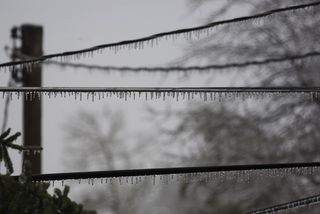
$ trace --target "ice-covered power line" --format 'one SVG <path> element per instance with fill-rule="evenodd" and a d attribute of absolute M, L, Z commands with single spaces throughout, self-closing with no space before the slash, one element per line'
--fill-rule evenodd
<path fill-rule="evenodd" d="M 273 206 L 259 210 L 251 211 L 246 214 L 260 214 L 277 213 L 281 211 L 285 211 L 289 212 L 293 209 L 301 208 L 306 207 L 310 208 L 310 206 L 319 205 L 320 201 L 320 195 L 314 195 L 316 196 L 306 197 L 308 198 L 303 198 L 293 201 Z"/>
<path fill-rule="evenodd" d="M 263 174 L 271 176 L 284 176 L 295 175 L 318 174 L 320 169 L 320 162 L 308 162 L 304 163 L 291 163 L 269 164 L 240 165 L 214 166 L 181 167 L 171 168 L 160 168 L 138 169 L 122 170 L 102 171 L 80 172 L 58 173 L 33 175 L 32 178 L 33 181 L 49 181 L 58 180 L 79 179 L 102 178 L 110 178 L 125 177 L 142 176 L 165 175 L 201 173 L 228 172 L 238 172 L 245 171 L 249 176 L 251 172 L 254 175 L 255 170 L 260 172 L 256 175 L 261 175 Z M 242 176 L 245 174 L 238 174 L 238 176 Z M 12 176 L 17 178 L 20 176 Z"/>
<path fill-rule="evenodd" d="M 197 71 L 202 72 L 200 71 L 221 70 L 232 68 L 240 68 L 252 66 L 259 66 L 267 64 L 276 63 L 280 63 L 289 61 L 305 59 L 307 58 L 320 56 L 320 52 L 316 51 L 305 53 L 303 54 L 293 55 L 275 58 L 269 58 L 261 60 L 256 60 L 241 62 L 236 62 L 221 64 L 214 64 L 203 66 L 184 66 L 186 67 L 181 66 L 161 67 L 133 67 L 123 66 L 119 67 L 113 66 L 91 65 L 82 63 L 78 63 L 62 62 L 50 60 L 46 61 L 45 64 L 50 65 L 55 65 L 64 67 L 81 68 L 91 70 L 112 71 L 118 71 L 123 72 L 121 71 L 142 72 L 167 72 L 165 73 L 176 71 L 180 72 Z"/>
<path fill-rule="evenodd" d="M 151 99 L 161 99 L 172 98 L 177 100 L 190 100 L 199 98 L 205 101 L 221 101 L 254 98 L 259 99 L 271 97 L 289 96 L 291 97 L 304 98 L 312 100 L 319 100 L 320 96 L 320 87 L 158 87 L 160 88 L 154 87 L 0 87 L 0 91 L 4 96 L 9 94 L 10 98 L 14 97 L 18 98 L 22 97 L 27 100 L 40 99 L 42 94 L 50 97 L 73 97 L 80 100 L 86 99 L 90 99 L 93 101 L 97 99 L 103 99 L 111 97 L 114 97 L 127 100 L 128 99 L 145 98 L 146 100 Z"/>
<path fill-rule="evenodd" d="M 240 17 L 236 18 L 213 22 L 208 24 L 190 28 L 187 28 L 164 32 L 159 33 L 144 37 L 136 39 L 126 40 L 118 42 L 112 43 L 103 44 L 84 49 L 72 51 L 68 51 L 59 53 L 46 55 L 39 57 L 25 60 L 8 62 L 0 64 L 0 69 L 3 68 L 5 69 L 20 65 L 21 67 L 31 68 L 33 63 L 39 63 L 49 59 L 55 58 L 59 58 L 63 60 L 73 59 L 78 59 L 82 57 L 91 56 L 93 53 L 101 51 L 107 48 L 113 49 L 116 51 L 127 47 L 137 49 L 142 48 L 145 44 L 153 46 L 153 43 L 157 43 L 159 39 L 164 38 L 175 38 L 180 35 L 185 35 L 186 38 L 190 38 L 194 35 L 199 36 L 204 33 L 208 33 L 210 29 L 214 27 L 228 24 L 242 22 L 267 17 L 276 14 L 284 12 L 292 11 L 319 6 L 320 5 L 320 1 L 314 1 L 314 2 L 279 8 L 264 12 L 253 15 Z"/>

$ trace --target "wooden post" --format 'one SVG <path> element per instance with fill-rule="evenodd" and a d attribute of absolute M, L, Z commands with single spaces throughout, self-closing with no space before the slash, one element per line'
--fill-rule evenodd
<path fill-rule="evenodd" d="M 29 99 L 24 99 L 23 108 L 23 141 L 25 146 L 41 146 L 41 100 L 37 97 L 31 101 Z M 21 28 L 21 50 L 22 54 L 31 57 L 38 57 L 42 55 L 43 32 L 43 28 L 41 26 L 31 25 L 22 25 Z M 42 83 L 41 64 L 33 64 L 31 73 L 24 69 L 23 72 L 23 87 L 41 87 Z M 28 154 L 23 154 L 23 161 L 29 160 L 31 164 L 31 170 L 33 174 L 41 174 L 41 154 L 26 153 Z"/>

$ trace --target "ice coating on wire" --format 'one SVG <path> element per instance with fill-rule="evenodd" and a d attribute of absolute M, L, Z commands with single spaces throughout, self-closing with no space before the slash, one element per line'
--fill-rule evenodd
<path fill-rule="evenodd" d="M 275 97 L 284 97 L 301 98 L 311 100 L 320 100 L 320 87 L 170 87 L 172 88 L 164 87 L 159 88 L 151 87 L 0 87 L 0 92 L 3 98 L 8 95 L 10 99 L 16 98 L 18 99 L 22 98 L 31 101 L 36 99 L 40 99 L 43 95 L 49 98 L 54 98 L 59 97 L 63 98 L 68 97 L 74 97 L 75 100 L 81 100 L 85 99 L 94 101 L 108 98 L 133 99 L 143 98 L 146 100 L 160 100 L 173 99 L 177 101 L 199 99 L 206 101 L 221 101 L 255 99 L 263 99 Z"/>
<path fill-rule="evenodd" d="M 144 37 L 136 39 L 122 41 L 118 42 L 99 45 L 92 47 L 84 49 L 74 51 L 70 51 L 59 53 L 46 55 L 39 57 L 31 59 L 24 60 L 4 63 L 0 64 L 0 69 L 7 69 L 12 70 L 15 66 L 19 66 L 28 70 L 36 63 L 38 63 L 54 58 L 58 58 L 61 60 L 66 61 L 72 59 L 77 59 L 90 56 L 91 58 L 96 52 L 101 53 L 105 49 L 110 49 L 116 52 L 120 50 L 125 48 L 132 49 L 142 49 L 145 44 L 152 46 L 158 43 L 160 39 L 165 38 L 175 39 L 179 36 L 183 34 L 186 39 L 190 39 L 194 36 L 198 37 L 203 34 L 209 34 L 214 27 L 228 24 L 233 23 L 237 23 L 251 20 L 255 20 L 273 15 L 284 12 L 292 11 L 309 8 L 315 7 L 320 5 L 320 1 L 315 1 L 310 3 L 297 5 L 274 9 L 269 11 L 264 12 L 249 16 L 246 16 L 230 19 L 214 22 L 205 25 L 189 28 L 181 29 L 165 32 L 159 33 Z"/>
<path fill-rule="evenodd" d="M 292 55 L 275 58 L 269 58 L 261 60 L 254 60 L 242 62 L 237 62 L 221 64 L 212 64 L 204 66 L 188 66 L 184 67 L 180 66 L 166 67 L 128 67 L 126 66 L 122 67 L 110 66 L 92 65 L 80 63 L 61 62 L 57 61 L 49 60 L 44 63 L 47 65 L 55 65 L 63 67 L 81 68 L 91 70 L 99 70 L 108 72 L 113 71 L 118 71 L 123 72 L 121 71 L 142 72 L 171 72 L 175 71 L 180 72 L 196 71 L 200 72 L 203 71 L 220 70 L 232 68 L 240 68 L 252 66 L 259 66 L 272 63 L 278 63 L 295 60 L 300 60 L 312 57 L 320 56 L 320 51 L 313 51 L 302 54 Z"/>
<path fill-rule="evenodd" d="M 318 175 L 320 172 L 320 162 L 311 162 L 307 163 L 293 163 L 271 164 L 239 165 L 217 166 L 202 166 L 188 167 L 166 168 L 133 169 L 125 170 L 100 171 L 82 172 L 57 173 L 49 174 L 41 174 L 32 176 L 33 181 L 55 181 L 78 180 L 80 185 L 82 180 L 87 180 L 90 185 L 96 180 L 100 180 L 102 184 L 105 183 L 119 182 L 119 184 L 125 183 L 138 184 L 145 180 L 150 181 L 154 184 L 158 183 L 162 183 L 166 184 L 178 182 L 188 183 L 197 182 L 222 182 L 228 180 L 235 180 L 241 182 L 250 182 L 251 179 L 264 179 L 293 176 L 310 175 Z M 13 177 L 18 178 L 18 175 Z"/>
<path fill-rule="evenodd" d="M 310 197 L 304 198 L 289 202 L 277 205 L 259 210 L 252 211 L 247 213 L 248 214 L 263 214 L 278 213 L 282 211 L 289 212 L 294 209 L 310 206 L 319 205 L 320 201 L 320 195 L 316 195 Z"/>

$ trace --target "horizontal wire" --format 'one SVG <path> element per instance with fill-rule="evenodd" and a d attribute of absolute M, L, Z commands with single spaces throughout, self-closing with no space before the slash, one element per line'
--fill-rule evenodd
<path fill-rule="evenodd" d="M 114 71 L 121 71 L 144 72 L 161 72 L 180 71 L 184 72 L 189 71 L 200 71 L 217 70 L 221 70 L 231 68 L 238 68 L 263 65 L 273 63 L 278 63 L 295 60 L 303 59 L 311 57 L 320 56 L 320 52 L 316 51 L 306 53 L 297 55 L 286 56 L 277 58 L 271 58 L 260 60 L 256 60 L 241 62 L 237 62 L 222 64 L 213 64 L 205 66 L 188 66 L 184 67 L 180 66 L 164 67 L 132 67 L 124 66 L 122 67 L 110 66 L 90 65 L 82 63 L 78 63 L 62 62 L 50 60 L 45 62 L 45 64 L 52 65 L 56 65 L 64 67 L 82 68 L 91 70 Z"/>
<path fill-rule="evenodd" d="M 208 29 L 216 26 L 227 25 L 225 24 L 236 23 L 256 19 L 270 16 L 279 13 L 318 6 L 320 5 L 320 1 L 316 1 L 310 3 L 291 6 L 280 8 L 275 9 L 253 15 L 224 20 L 213 22 L 205 25 L 189 28 L 180 29 L 176 30 L 159 33 L 144 37 L 136 39 L 122 41 L 118 42 L 99 45 L 84 49 L 74 51 L 70 51 L 59 53 L 46 55 L 36 58 L 25 60 L 8 62 L 0 64 L 0 68 L 12 67 L 12 66 L 28 64 L 41 62 L 52 58 L 72 56 L 76 55 L 75 58 L 83 57 L 85 53 L 92 53 L 95 51 L 103 49 L 108 48 L 123 46 L 133 44 L 137 45 L 138 49 L 142 43 L 148 41 L 152 41 L 156 39 L 173 35 L 178 35 Z"/>
<path fill-rule="evenodd" d="M 83 93 L 106 92 L 134 92 L 132 93 L 139 92 L 145 93 L 152 92 L 175 92 L 179 93 L 190 92 L 198 93 L 196 92 L 231 93 L 301 93 L 320 92 L 320 87 L 0 87 L 0 92 L 19 92 L 26 93 L 28 92 L 35 93 L 39 92 L 44 93 L 60 93 L 76 92 Z"/>
<path fill-rule="evenodd" d="M 320 202 L 320 195 L 316 195 L 304 198 L 303 198 L 293 201 L 273 206 L 259 210 L 251 211 L 246 214 L 262 214 L 275 213 L 281 211 L 289 210 L 291 209 L 304 207 L 319 204 Z"/>
<path fill-rule="evenodd" d="M 32 181 L 47 181 L 60 180 L 77 179 L 100 178 L 128 177 L 137 176 L 167 175 L 172 174 L 200 173 L 211 172 L 223 172 L 261 170 L 284 169 L 308 168 L 311 167 L 320 167 L 320 162 L 307 162 L 303 163 L 290 163 L 268 164 L 240 165 L 214 166 L 185 167 L 167 168 L 160 168 L 138 169 L 122 170 L 100 171 L 78 172 L 60 173 L 44 174 L 32 175 Z M 17 179 L 20 176 L 11 176 Z"/>

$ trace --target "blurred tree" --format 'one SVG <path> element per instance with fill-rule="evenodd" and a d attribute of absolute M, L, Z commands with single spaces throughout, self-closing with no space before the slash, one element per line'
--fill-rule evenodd
<path fill-rule="evenodd" d="M 72 122 L 66 124 L 67 138 L 70 143 L 68 149 L 75 155 L 67 158 L 70 162 L 70 168 L 75 169 L 88 171 L 89 170 L 114 170 L 124 168 L 131 168 L 133 160 L 138 153 L 142 150 L 141 145 L 134 146 L 129 144 L 135 144 L 129 136 L 125 134 L 125 128 L 123 114 L 120 110 L 114 112 L 109 108 L 104 108 L 102 113 L 95 114 L 83 111 L 79 113 L 71 120 Z M 140 199 L 139 196 L 146 190 L 140 185 L 136 186 L 132 185 L 121 185 L 117 182 L 107 185 L 103 188 L 93 190 L 93 186 L 88 189 L 80 192 L 83 203 L 102 212 L 113 213 L 117 214 L 122 213 L 139 213 L 137 203 Z M 94 192 L 94 194 L 86 194 L 89 192 Z"/>
<path fill-rule="evenodd" d="M 187 110 L 173 133 L 174 138 L 185 146 L 193 142 L 193 150 L 183 159 L 185 163 L 194 165 L 213 164 L 219 165 L 311 161 L 319 161 L 319 134 L 320 120 L 316 117 L 320 112 L 319 101 L 302 100 L 298 98 L 290 97 L 288 98 L 267 98 L 263 101 L 246 101 L 242 103 L 232 103 L 201 105 Z M 320 18 L 319 9 L 315 8 L 280 14 L 267 18 L 259 19 L 255 21 L 220 27 L 213 31 L 211 36 L 193 44 L 181 61 L 188 63 L 216 63 L 235 62 L 287 56 L 318 50 L 319 46 L 318 40 L 320 33 L 318 26 Z M 201 183 L 181 185 L 181 200 L 192 201 L 193 205 L 186 210 L 182 210 L 181 213 L 242 213 L 246 211 L 302 197 L 313 193 L 320 181 L 318 176 L 310 176 L 290 177 L 279 179 L 267 179 L 263 182 L 254 181 L 249 184 L 243 184 L 235 185 L 229 182 L 221 185 Z M 315 58 L 279 64 L 270 64 L 258 67 L 246 68 L 246 71 L 241 68 L 237 69 L 236 79 L 232 80 L 233 84 L 255 86 L 318 86 L 320 82 L 320 76 L 318 70 L 320 61 Z M 209 21 L 223 17 L 233 11 L 244 9 L 254 13 L 298 3 L 294 1 L 243 1 L 229 0 L 217 11 L 209 17 Z M 195 1 L 189 1 L 193 9 L 206 5 L 218 2 L 213 0 Z M 230 78 L 227 73 L 222 73 L 226 79 Z M 314 213 L 311 209 L 306 213 Z M 302 3 L 311 1 L 298 1 Z"/>
<path fill-rule="evenodd" d="M 180 122 L 172 132 L 171 142 L 176 142 L 180 150 L 168 148 L 168 154 L 186 151 L 179 157 L 183 165 L 205 165 L 246 164 L 307 161 L 319 161 L 318 152 L 319 148 L 317 132 L 320 122 L 314 115 L 320 114 L 319 102 L 289 97 L 287 98 L 268 98 L 254 102 L 233 103 L 198 105 L 193 106 L 178 114 L 167 114 L 171 117 L 178 117 Z M 180 59 L 181 63 L 190 64 L 223 63 L 232 61 L 236 62 L 301 54 L 319 49 L 317 41 L 320 31 L 317 27 L 320 17 L 316 9 L 307 9 L 294 12 L 284 13 L 250 22 L 221 26 L 212 31 L 211 36 L 196 42 L 187 49 L 187 53 Z M 316 175 L 259 179 L 252 178 L 250 183 L 231 180 L 217 183 L 203 183 L 179 184 L 162 189 L 156 197 L 148 200 L 148 205 L 143 204 L 144 208 L 142 213 L 232 213 L 240 213 L 313 194 L 320 181 Z M 78 166 L 82 169 L 87 169 L 92 165 L 104 163 L 104 169 L 115 169 L 121 161 L 128 163 L 133 152 L 119 147 L 123 139 L 121 114 L 112 114 L 106 110 L 106 119 L 83 112 L 76 121 L 70 124 L 70 140 L 84 143 L 79 153 Z M 233 69 L 238 72 L 230 79 L 230 73 L 218 73 L 225 79 L 238 85 L 261 86 L 319 86 L 320 78 L 317 68 L 320 62 L 314 58 L 305 60 L 265 65 L 257 67 Z M 253 13 L 297 3 L 293 0 L 284 1 L 270 0 L 261 1 L 249 0 L 242 1 L 234 0 L 219 1 L 215 0 L 189 0 L 192 10 L 205 6 L 220 3 L 219 9 L 209 16 L 208 21 L 229 17 L 234 12 L 243 13 L 248 12 Z M 121 192 L 116 184 L 108 191 L 102 190 L 95 199 L 84 199 L 92 202 L 93 206 L 105 205 L 105 197 L 113 198 L 107 206 L 112 213 L 138 213 L 141 209 L 136 198 L 147 193 L 151 189 L 138 187 L 132 192 Z M 115 160 L 115 156 L 120 156 L 123 160 Z M 318 213 L 309 209 L 307 213 Z M 303 0 L 298 3 L 311 2 Z M 74 149 L 80 148 L 78 143 Z M 162 130 L 166 127 L 158 127 Z"/>

